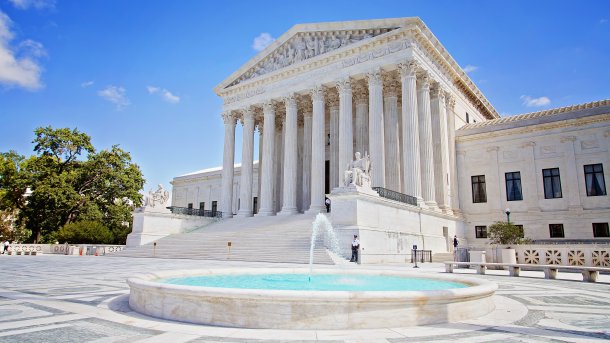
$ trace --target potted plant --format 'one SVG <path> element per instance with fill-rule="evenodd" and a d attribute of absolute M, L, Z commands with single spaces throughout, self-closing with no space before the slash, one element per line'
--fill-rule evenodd
<path fill-rule="evenodd" d="M 511 245 L 522 244 L 526 244 L 531 241 L 524 237 L 523 229 L 520 227 L 508 222 L 498 221 L 488 227 L 488 238 L 492 244 L 504 245 L 506 247 L 501 249 L 501 263 L 516 263 L 516 250 L 510 247 Z"/>

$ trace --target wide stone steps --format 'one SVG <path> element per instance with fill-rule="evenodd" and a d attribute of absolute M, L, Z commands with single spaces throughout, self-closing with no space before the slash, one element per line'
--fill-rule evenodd
<path fill-rule="evenodd" d="M 310 246 L 312 227 L 314 215 L 300 215 L 265 217 L 238 218 L 226 219 L 186 233 L 171 235 L 158 240 L 156 246 L 152 243 L 137 247 L 130 247 L 122 251 L 106 256 L 149 257 L 197 259 L 287 263 L 309 263 Z M 322 243 L 322 238 L 318 238 L 314 251 L 314 263 L 323 264 L 334 264 Z M 229 251 L 228 242 L 232 243 Z"/>

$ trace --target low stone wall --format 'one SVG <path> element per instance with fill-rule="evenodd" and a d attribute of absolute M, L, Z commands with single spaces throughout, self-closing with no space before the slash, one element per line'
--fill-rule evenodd
<path fill-rule="evenodd" d="M 596 244 L 560 245 L 550 245 L 513 245 L 509 247 L 515 249 L 517 259 L 517 263 L 526 264 L 538 264 L 553 265 L 576 266 L 610 267 L 610 244 L 604 244 L 600 245 Z M 507 246 L 498 246 L 488 247 L 471 247 L 470 250 L 486 250 L 486 262 L 503 262 L 501 259 L 501 250 Z"/>
<path fill-rule="evenodd" d="M 100 256 L 109 253 L 121 251 L 125 248 L 125 245 L 104 245 L 82 244 L 78 245 L 56 244 L 11 244 L 9 250 L 13 252 L 35 252 L 39 254 L 81 255 L 95 255 Z"/>

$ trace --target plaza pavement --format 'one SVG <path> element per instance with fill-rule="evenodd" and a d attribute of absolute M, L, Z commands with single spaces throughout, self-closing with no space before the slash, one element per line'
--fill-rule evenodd
<path fill-rule="evenodd" d="M 482 318 L 455 323 L 415 327 L 355 330 L 257 330 L 196 325 L 155 319 L 132 312 L 128 305 L 128 288 L 125 279 L 136 273 L 165 270 L 225 267 L 290 267 L 295 265 L 214 261 L 55 255 L 29 256 L 14 256 L 0 255 L 0 342 L 79 342 L 248 342 L 252 343 L 297 341 L 348 342 L 427 342 L 431 341 L 470 342 L 582 342 L 610 340 L 610 275 L 601 275 L 598 283 L 582 283 L 580 274 L 559 272 L 559 280 L 544 280 L 542 272 L 521 271 L 522 277 L 509 277 L 507 271 L 488 270 L 488 275 L 478 276 L 472 270 L 458 269 L 458 273 L 470 274 L 476 278 L 484 278 L 498 283 L 499 289 L 494 297 L 497 310 Z M 389 265 L 361 266 L 350 264 L 341 268 L 412 269 L 411 265 Z M 422 272 L 443 273 L 442 264 L 420 264 Z"/>

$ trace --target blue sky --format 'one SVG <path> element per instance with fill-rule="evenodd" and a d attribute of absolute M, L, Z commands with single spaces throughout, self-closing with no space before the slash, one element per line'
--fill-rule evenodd
<path fill-rule="evenodd" d="M 511 115 L 610 98 L 610 1 L 304 1 L 254 1 L 54 0 L 0 0 L 0 151 L 16 150 L 27 155 L 32 153 L 33 130 L 38 126 L 76 127 L 92 136 L 94 144 L 99 150 L 117 144 L 131 153 L 133 159 L 142 169 L 149 189 L 159 183 L 167 184 L 174 176 L 222 164 L 223 125 L 219 115 L 223 104 L 211 89 L 255 55 L 260 44 L 279 36 L 297 23 L 418 16 L 422 19 L 502 115 Z M 241 159 L 240 144 L 237 144 L 236 163 Z M 237 129 L 237 142 L 241 141 L 241 130 Z"/>

